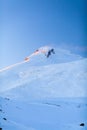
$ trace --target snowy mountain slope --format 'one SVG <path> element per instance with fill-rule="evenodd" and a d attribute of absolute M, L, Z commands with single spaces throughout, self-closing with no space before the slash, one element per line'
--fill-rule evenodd
<path fill-rule="evenodd" d="M 0 73 L 0 127 L 4 130 L 86 130 L 87 128 L 87 117 L 85 113 L 86 113 L 87 109 L 87 92 L 86 94 L 87 89 L 86 85 L 87 79 L 87 59 L 84 59 L 79 56 L 72 54 L 69 52 L 63 50 L 59 50 L 58 53 L 47 58 L 43 55 L 39 55 L 32 58 L 30 62 L 14 67 L 8 70 L 4 71 Z M 80 126 L 81 123 L 84 123 L 84 126 Z"/>
<path fill-rule="evenodd" d="M 18 67 L 16 67 L 4 73 L 1 73 L 2 78 L 1 79 L 0 92 L 3 95 L 7 94 L 5 95 L 11 96 L 12 94 L 12 98 L 16 97 L 14 98 L 20 97 L 24 99 L 25 95 L 28 98 L 44 98 L 48 97 L 52 98 L 57 97 L 83 97 L 87 95 L 86 91 L 87 91 L 86 83 L 87 79 L 87 68 L 86 70 L 87 63 L 87 59 L 85 59 L 81 60 L 67 63 L 56 64 L 44 66 L 36 66 L 25 68 L 24 66 L 24 70 L 22 70 Z M 29 66 L 29 63 L 28 64 Z"/>

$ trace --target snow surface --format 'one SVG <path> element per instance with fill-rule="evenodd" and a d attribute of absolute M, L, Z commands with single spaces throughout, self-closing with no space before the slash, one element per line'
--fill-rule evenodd
<path fill-rule="evenodd" d="M 87 128 L 87 117 L 86 113 L 87 109 L 87 101 L 86 103 L 87 97 L 87 82 L 87 59 L 70 53 L 69 51 L 64 50 L 56 49 L 56 54 L 51 56 L 47 59 L 44 55 L 40 55 L 35 57 L 28 63 L 23 64 L 15 67 L 11 69 L 0 73 L 0 127 L 4 130 L 86 130 Z M 80 126 L 81 122 L 82 123 L 86 124 L 84 126 Z"/>
<path fill-rule="evenodd" d="M 87 104 L 86 102 L 87 98 L 65 98 L 53 99 L 49 99 L 33 101 L 25 101 L 13 100 L 4 98 L 0 98 L 1 103 L 0 110 L 1 108 L 2 112 L 0 112 L 0 127 L 4 128 L 2 129 L 5 130 L 59 130 L 87 130 L 87 117 L 86 113 L 87 109 Z M 85 125 L 84 127 L 79 125 L 82 123 L 86 124 Z M 3 118 L 6 118 L 6 120 L 3 120 Z"/>

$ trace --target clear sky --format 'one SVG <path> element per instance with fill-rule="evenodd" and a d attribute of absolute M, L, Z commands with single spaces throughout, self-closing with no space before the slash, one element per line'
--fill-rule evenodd
<path fill-rule="evenodd" d="M 87 46 L 87 42 L 86 38 L 87 30 L 86 22 L 87 24 L 86 13 L 86 0 L 0 0 L 0 68 L 4 67 L 22 60 L 28 55 L 32 53 L 33 51 L 39 47 L 46 45 L 53 45 L 58 46 L 65 47 L 69 49 L 73 49 L 73 50 L 78 52 L 78 50 L 81 54 L 85 52 L 86 54 Z"/>

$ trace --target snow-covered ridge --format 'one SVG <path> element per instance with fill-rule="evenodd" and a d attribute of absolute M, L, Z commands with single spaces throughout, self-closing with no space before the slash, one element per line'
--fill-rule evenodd
<path fill-rule="evenodd" d="M 75 55 L 77 54 L 72 53 L 68 50 L 60 49 L 61 48 L 56 48 L 54 49 L 55 53 L 56 54 L 50 54 L 52 55 L 48 57 L 50 58 L 45 58 L 47 57 L 43 55 L 45 54 L 40 54 L 31 58 L 29 64 L 29 66 L 41 66 L 53 64 L 65 63 L 79 60 L 84 59 L 79 55 Z"/>

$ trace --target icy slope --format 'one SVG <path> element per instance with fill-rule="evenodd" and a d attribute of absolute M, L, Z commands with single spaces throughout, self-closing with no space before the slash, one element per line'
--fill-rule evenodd
<path fill-rule="evenodd" d="M 25 99 L 26 96 L 28 99 L 33 98 L 45 98 L 50 97 L 48 98 L 63 97 L 83 97 L 87 95 L 87 86 L 86 88 L 87 80 L 87 67 L 86 69 L 87 63 L 87 59 L 83 59 L 83 60 L 76 61 L 67 63 L 55 64 L 44 66 L 37 66 L 29 67 L 29 62 L 27 68 L 23 66 L 21 66 L 25 68 L 21 69 L 20 66 L 14 68 L 10 70 L 0 74 L 0 78 L 1 82 L 0 87 L 0 93 L 3 95 L 13 96 L 11 97 L 14 98 L 20 97 L 24 99 Z"/>

